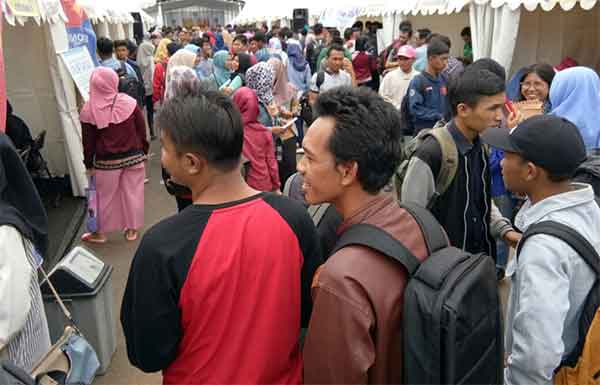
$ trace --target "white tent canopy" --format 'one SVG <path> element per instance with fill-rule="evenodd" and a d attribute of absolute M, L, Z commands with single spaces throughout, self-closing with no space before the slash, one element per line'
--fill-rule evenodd
<path fill-rule="evenodd" d="M 17 115 L 24 119 L 32 131 L 34 137 L 43 131 L 47 132 L 45 145 L 42 151 L 47 160 L 51 173 L 56 176 L 70 175 L 72 190 L 75 196 L 84 196 L 87 185 L 83 160 L 83 153 L 80 122 L 79 121 L 76 89 L 70 75 L 58 54 L 68 49 L 69 45 L 65 24 L 66 18 L 59 0 L 39 0 L 40 17 L 15 17 L 4 11 L 3 44 L 7 95 Z M 117 0 L 76 0 L 96 24 L 97 35 L 115 38 L 133 38 L 133 19 L 130 12 L 141 12 L 140 8 L 118 4 Z M 6 2 L 0 0 L 0 4 L 6 12 Z"/>

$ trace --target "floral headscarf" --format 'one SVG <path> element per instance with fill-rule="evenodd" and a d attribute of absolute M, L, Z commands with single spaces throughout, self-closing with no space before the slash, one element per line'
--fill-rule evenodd
<path fill-rule="evenodd" d="M 249 68 L 246 74 L 246 85 L 250 88 L 255 90 L 259 101 L 268 106 L 273 102 L 273 94 L 274 74 L 273 67 L 269 64 L 265 62 L 261 62 Z"/>
<path fill-rule="evenodd" d="M 174 66 L 169 71 L 169 80 L 166 85 L 165 100 L 178 96 L 185 96 L 193 94 L 198 87 L 200 83 L 195 70 L 187 66 Z"/>

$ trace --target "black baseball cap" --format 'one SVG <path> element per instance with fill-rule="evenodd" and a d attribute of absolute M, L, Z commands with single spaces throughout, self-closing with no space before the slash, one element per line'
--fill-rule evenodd
<path fill-rule="evenodd" d="M 488 128 L 481 136 L 482 140 L 492 146 L 508 152 L 516 153 L 531 162 L 543 168 L 550 173 L 556 175 L 571 175 L 586 159 L 586 148 L 580 133 L 576 125 L 566 119 L 552 115 L 538 115 L 524 121 L 511 131 L 503 127 Z"/>

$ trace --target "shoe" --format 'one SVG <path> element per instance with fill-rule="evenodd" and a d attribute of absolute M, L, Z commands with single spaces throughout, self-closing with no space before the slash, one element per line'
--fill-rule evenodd
<path fill-rule="evenodd" d="M 130 242 L 136 241 L 138 237 L 138 232 L 135 230 L 126 230 L 125 233 L 125 239 Z"/>
<path fill-rule="evenodd" d="M 81 240 L 85 242 L 100 244 L 103 244 L 107 242 L 107 238 L 103 235 L 95 233 L 91 233 L 90 232 L 86 233 L 81 236 Z"/>

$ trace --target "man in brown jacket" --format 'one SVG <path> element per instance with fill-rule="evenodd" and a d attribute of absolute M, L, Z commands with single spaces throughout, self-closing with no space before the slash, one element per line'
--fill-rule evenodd
<path fill-rule="evenodd" d="M 401 208 L 393 196 L 381 191 L 387 183 L 401 160 L 400 135 L 398 129 L 401 119 L 393 106 L 368 89 L 337 88 L 320 95 L 315 105 L 319 118 L 312 124 L 303 142 L 305 156 L 297 166 L 304 179 L 303 188 L 307 202 L 311 204 L 331 202 L 343 217 L 343 222 L 337 231 L 340 235 L 353 224 L 368 223 L 386 231 L 402 243 L 420 260 L 427 258 L 427 249 L 423 235 L 416 221 L 407 211 Z M 312 290 L 314 305 L 304 349 L 304 378 L 306 384 L 402 384 L 402 316 L 403 292 L 407 282 L 407 273 L 402 265 L 371 249 L 360 246 L 348 246 L 334 253 L 315 275 Z"/>

